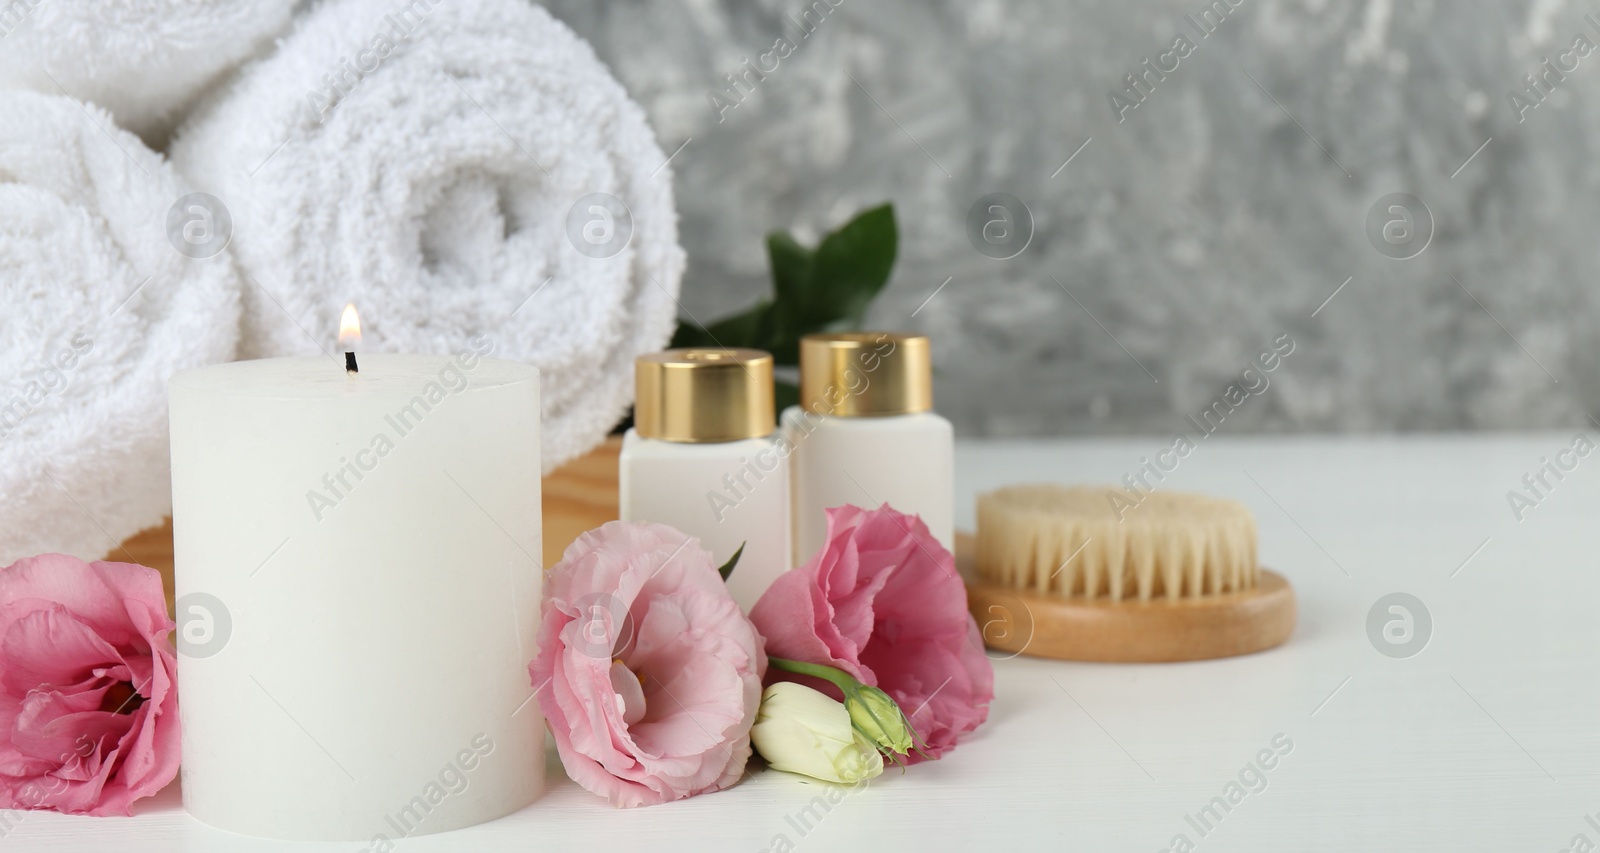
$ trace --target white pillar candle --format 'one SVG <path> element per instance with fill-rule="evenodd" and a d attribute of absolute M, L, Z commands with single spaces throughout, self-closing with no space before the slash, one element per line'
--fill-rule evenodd
<path fill-rule="evenodd" d="M 182 372 L 169 383 L 184 803 L 198 820 L 234 832 L 281 839 L 378 842 L 473 825 L 508 814 L 531 803 L 543 789 L 543 726 L 526 668 L 535 653 L 541 583 L 539 375 L 533 367 L 482 358 L 491 344 L 483 338 L 457 356 L 362 354 L 358 374 L 330 358 L 291 358 L 238 362 Z"/>

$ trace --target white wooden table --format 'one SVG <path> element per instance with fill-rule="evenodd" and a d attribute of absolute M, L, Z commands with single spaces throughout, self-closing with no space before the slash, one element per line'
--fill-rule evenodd
<path fill-rule="evenodd" d="M 1164 665 L 1090 665 L 1018 659 L 997 662 L 997 694 L 987 726 L 943 760 L 883 776 L 812 818 L 802 811 L 827 788 L 778 772 L 760 772 L 733 790 L 654 808 L 618 812 L 566 780 L 552 758 L 549 794 L 519 814 L 470 830 L 403 840 L 403 851 L 766 850 L 783 839 L 799 850 L 1164 850 L 1179 833 L 1204 851 L 1405 850 L 1562 851 L 1580 834 L 1600 848 L 1600 524 L 1600 453 L 1582 461 L 1518 522 L 1505 496 L 1542 462 L 1572 445 L 1573 432 L 1479 437 L 1208 439 L 1180 464 L 1164 486 L 1232 495 L 1253 507 L 1260 523 L 1262 560 L 1290 577 L 1300 597 L 1300 622 L 1288 645 L 1268 653 L 1212 662 Z M 124 820 L 28 814 L 0 840 L 0 851 L 190 851 L 362 850 L 365 845 L 284 845 L 215 831 L 186 816 L 175 785 Z M 1117 481 L 1171 441 L 1155 437 L 1140 440 L 961 444 L 958 453 L 958 523 L 970 529 L 975 492 L 1024 480 Z M 1404 658 L 1385 656 L 1368 636 L 1368 612 L 1379 598 L 1397 591 L 1417 596 L 1432 617 L 1432 634 L 1420 653 Z M 1293 745 L 1231 809 L 1190 822 L 1275 740 Z"/>

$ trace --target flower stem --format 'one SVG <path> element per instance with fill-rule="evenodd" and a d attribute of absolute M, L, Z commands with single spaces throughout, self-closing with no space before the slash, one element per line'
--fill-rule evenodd
<path fill-rule="evenodd" d="M 894 699 L 880 689 L 863 683 L 840 669 L 826 665 L 769 657 L 769 664 L 771 668 L 824 680 L 836 686 L 844 696 L 844 703 L 851 716 L 853 728 L 892 760 L 900 764 L 900 756 L 912 750 L 926 758 L 918 746 L 916 733 L 909 720 Z"/>
<path fill-rule="evenodd" d="M 862 683 L 840 669 L 824 665 L 807 663 L 774 657 L 769 657 L 769 666 L 778 669 L 798 674 L 819 678 L 829 682 L 842 689 L 858 686 Z"/>

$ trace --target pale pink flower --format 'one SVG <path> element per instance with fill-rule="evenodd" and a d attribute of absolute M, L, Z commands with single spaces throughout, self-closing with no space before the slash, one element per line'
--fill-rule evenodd
<path fill-rule="evenodd" d="M 985 720 L 994 694 L 992 665 L 984 652 L 978 629 L 967 609 L 965 587 L 955 570 L 952 555 L 931 535 L 919 516 L 901 514 L 886 505 L 871 512 L 851 505 L 829 510 L 827 543 L 809 562 L 778 577 L 750 613 L 772 657 L 834 667 L 888 693 L 908 717 L 925 753 L 935 759 Z M 821 680 L 782 673 L 784 679 L 801 681 L 839 699 L 840 689 Z"/>
<path fill-rule="evenodd" d="M 161 578 L 155 570 L 134 564 L 109 562 L 85 563 L 68 555 L 50 554 L 20 560 L 0 572 L 0 807 L 45 809 L 95 815 L 129 814 L 132 801 L 155 794 L 176 776 L 180 757 L 174 653 L 168 635 L 175 625 L 166 614 Z"/>
<path fill-rule="evenodd" d="M 706 549 L 695 539 L 665 525 L 611 522 L 578 538 L 547 574 L 538 655 L 530 665 L 532 681 L 567 772 L 580 785 L 622 807 L 655 804 L 728 787 L 740 779 L 751 752 L 750 731 L 758 709 L 766 660 L 760 637 L 729 594 Z"/>

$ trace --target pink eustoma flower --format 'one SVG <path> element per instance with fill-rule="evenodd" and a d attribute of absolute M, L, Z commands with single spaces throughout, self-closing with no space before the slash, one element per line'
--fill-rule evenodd
<path fill-rule="evenodd" d="M 175 625 L 166 614 L 161 577 L 155 570 L 135 564 L 108 562 L 85 563 L 67 555 L 47 554 L 18 561 L 0 572 L 0 806 L 93 815 L 130 814 L 132 802 L 158 792 L 177 775 L 180 755 L 174 653 L 168 635 Z"/>
<path fill-rule="evenodd" d="M 965 586 L 955 570 L 953 556 L 931 535 L 920 517 L 900 513 L 886 505 L 871 511 L 850 505 L 829 510 L 826 545 L 807 563 L 780 576 L 760 599 L 750 613 L 772 657 L 834 667 L 888 693 L 908 717 L 928 757 L 937 758 L 985 721 L 994 693 L 993 668 L 983 649 L 978 629 L 967 608 Z M 785 673 L 782 678 L 801 681 L 838 698 L 841 692 L 831 684 Z"/>
<path fill-rule="evenodd" d="M 749 733 L 758 709 L 766 660 L 760 637 L 732 599 L 707 550 L 697 540 L 668 526 L 616 521 L 580 536 L 566 551 L 561 562 L 547 573 L 538 655 L 530 665 L 532 681 L 567 772 L 576 782 L 620 807 L 656 804 L 727 787 L 739 781 L 751 752 Z"/>

